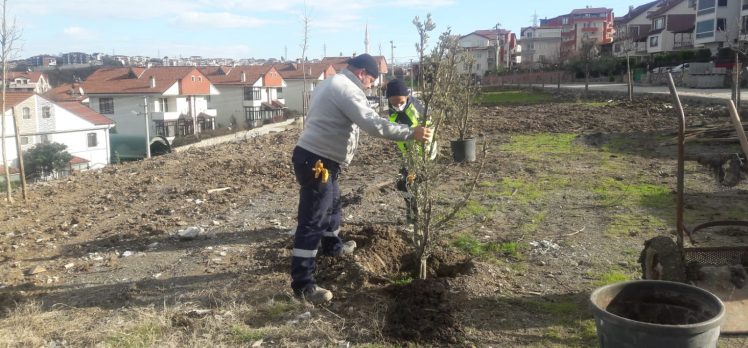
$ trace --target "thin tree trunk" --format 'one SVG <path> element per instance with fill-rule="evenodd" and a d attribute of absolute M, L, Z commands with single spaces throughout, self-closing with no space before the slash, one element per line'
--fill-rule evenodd
<path fill-rule="evenodd" d="M 2 157 L 5 174 L 7 202 L 13 202 L 10 170 L 7 160 L 6 135 L 6 83 L 8 50 L 7 24 L 5 18 L 7 0 L 3 0 L 2 26 L 0 35 L 2 36 L 0 44 L 2 64 L 2 119 L 1 123 L 2 131 Z"/>
<path fill-rule="evenodd" d="M 25 169 L 23 159 L 23 150 L 21 144 L 18 121 L 15 111 L 12 111 L 12 118 L 14 129 L 16 147 L 19 166 L 19 172 L 21 182 L 22 196 L 24 201 L 28 199 L 27 195 L 27 191 L 25 173 Z"/>

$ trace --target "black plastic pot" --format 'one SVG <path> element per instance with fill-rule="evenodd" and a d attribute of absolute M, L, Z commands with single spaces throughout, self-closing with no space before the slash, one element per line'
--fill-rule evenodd
<path fill-rule="evenodd" d="M 723 320 L 725 311 L 724 305 L 718 297 L 703 289 L 682 283 L 652 280 L 640 280 L 611 284 L 597 289 L 589 296 L 595 318 L 600 347 L 606 348 L 613 347 L 651 348 L 672 347 L 687 348 L 716 347 L 720 332 L 720 325 Z"/>
<path fill-rule="evenodd" d="M 451 147 L 453 155 L 454 162 L 474 162 L 476 159 L 475 151 L 476 153 L 476 142 L 474 138 L 468 138 L 470 139 L 454 140 L 451 141 Z"/>

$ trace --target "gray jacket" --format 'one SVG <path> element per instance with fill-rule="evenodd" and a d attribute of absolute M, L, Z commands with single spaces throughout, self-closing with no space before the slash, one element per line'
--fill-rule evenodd
<path fill-rule="evenodd" d="M 342 72 L 320 83 L 313 92 L 307 117 L 305 121 L 305 127 L 296 145 L 313 153 L 347 166 L 352 159 L 358 144 L 359 128 L 371 135 L 398 141 L 409 140 L 413 137 L 413 130 L 407 126 L 390 122 L 387 118 L 380 117 L 378 113 L 369 107 L 361 82 L 349 69 L 344 69 Z"/>

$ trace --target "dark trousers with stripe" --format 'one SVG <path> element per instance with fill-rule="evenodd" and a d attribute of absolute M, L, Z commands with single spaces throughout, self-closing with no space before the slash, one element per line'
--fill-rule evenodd
<path fill-rule="evenodd" d="M 340 253 L 342 246 L 342 240 L 338 237 L 341 221 L 341 203 L 338 182 L 340 171 L 340 164 L 315 154 L 297 146 L 294 150 L 292 160 L 297 181 L 300 185 L 297 224 L 294 240 L 291 265 L 292 289 L 297 293 L 315 284 L 314 275 L 318 250 L 324 255 L 336 255 Z M 321 174 L 317 179 L 313 170 L 317 160 L 321 160 L 324 166 L 329 172 L 328 181 L 324 184 Z"/>

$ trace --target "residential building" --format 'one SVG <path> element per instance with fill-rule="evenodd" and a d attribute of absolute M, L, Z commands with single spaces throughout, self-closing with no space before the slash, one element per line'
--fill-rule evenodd
<path fill-rule="evenodd" d="M 663 2 L 663 0 L 656 0 L 636 7 L 630 6 L 627 14 L 621 17 L 615 18 L 615 29 L 614 40 L 612 50 L 613 55 L 617 57 L 634 56 L 643 56 L 647 54 L 647 38 L 652 26 L 652 20 L 647 17 L 650 12 L 656 9 L 657 4 Z"/>
<path fill-rule="evenodd" d="M 318 83 L 331 76 L 336 75 L 336 71 L 331 63 L 306 63 L 303 67 L 307 70 L 306 77 L 302 68 L 302 64 L 294 62 L 295 63 L 285 63 L 272 65 L 283 78 L 287 86 L 284 91 L 285 103 L 287 108 L 301 113 L 305 110 L 305 106 L 308 106 L 309 96 Z M 306 79 L 306 96 L 304 96 L 304 83 Z"/>
<path fill-rule="evenodd" d="M 378 87 L 382 86 L 383 77 L 389 73 L 387 59 L 383 56 L 377 56 L 371 55 L 377 61 L 380 75 L 372 84 L 372 91 Z M 335 71 L 339 72 L 346 68 L 348 60 L 353 57 L 340 56 L 338 57 L 325 57 L 319 62 L 321 63 L 328 64 L 332 65 Z"/>
<path fill-rule="evenodd" d="M 651 22 L 651 30 L 648 34 L 647 41 L 647 51 L 649 54 L 679 50 L 688 50 L 693 49 L 695 41 L 692 34 L 694 30 L 696 15 L 693 2 L 686 0 L 663 0 L 646 16 Z"/>
<path fill-rule="evenodd" d="M 80 52 L 72 52 L 66 53 L 61 55 L 60 60 L 62 65 L 71 65 L 88 64 L 92 59 L 91 55 L 86 53 Z"/>
<path fill-rule="evenodd" d="M 499 34 L 498 30 L 479 30 L 463 36 L 459 38 L 459 45 L 466 50 L 466 53 L 472 57 L 473 62 L 471 67 L 467 64 L 458 67 L 459 73 L 472 73 L 478 76 L 484 76 L 486 72 L 498 70 L 499 64 L 501 45 L 499 39 Z"/>
<path fill-rule="evenodd" d="M 78 102 L 63 102 L 55 103 L 46 98 L 36 94 L 25 92 L 8 92 L 6 98 L 7 107 L 5 114 L 7 124 L 12 124 L 13 115 L 16 116 L 22 150 L 27 151 L 37 144 L 45 142 L 54 142 L 63 144 L 67 146 L 66 151 L 72 155 L 70 171 L 100 168 L 110 164 L 109 130 L 115 125 L 113 121 Z M 10 127 L 6 132 L 5 144 L 7 148 L 8 160 L 9 165 L 17 168 L 18 164 L 14 128 Z"/>
<path fill-rule="evenodd" d="M 91 108 L 115 121 L 117 134 L 141 136 L 145 138 L 147 125 L 150 136 L 162 136 L 171 141 L 176 137 L 191 135 L 215 128 L 216 110 L 208 107 L 209 98 L 219 93 L 206 76 L 193 67 L 155 67 L 149 68 L 129 67 L 99 69 L 87 78 L 81 86 L 89 98 Z M 147 113 L 148 119 L 147 124 L 144 117 Z"/>
<path fill-rule="evenodd" d="M 41 94 L 51 89 L 47 76 L 44 73 L 36 71 L 30 72 L 21 72 L 9 71 L 6 76 L 7 86 L 8 89 L 14 91 L 20 91 L 33 92 Z"/>
<path fill-rule="evenodd" d="M 275 68 L 271 66 L 238 66 L 234 67 L 209 67 L 200 69 L 220 93 L 211 98 L 209 106 L 217 110 L 218 124 L 227 126 L 232 123 L 236 128 L 236 123 L 243 119 L 247 127 L 257 127 L 263 124 L 282 120 L 285 116 L 284 112 L 285 104 L 284 95 L 285 81 Z"/>
<path fill-rule="evenodd" d="M 561 26 L 561 32 L 562 40 L 560 48 L 560 55 L 562 60 L 565 61 L 583 53 L 582 51 L 584 43 L 591 42 L 597 45 L 603 45 L 612 43 L 615 30 L 614 23 L 613 10 L 608 8 L 587 8 L 581 9 L 574 9 L 571 13 L 550 19 L 541 20 L 541 26 Z"/>
<path fill-rule="evenodd" d="M 561 30 L 560 26 L 550 27 L 533 26 L 527 27 L 521 29 L 521 37 L 520 41 L 521 51 L 521 66 L 529 68 L 539 68 L 550 65 L 558 64 L 560 60 Z"/>
<path fill-rule="evenodd" d="M 719 49 L 728 46 L 739 39 L 744 22 L 739 14 L 748 13 L 743 8 L 748 10 L 748 6 L 743 5 L 743 0 L 696 0 L 696 21 L 694 33 L 694 45 L 698 47 L 702 47 L 710 49 L 714 55 Z"/>
<path fill-rule="evenodd" d="M 27 59 L 27 63 L 32 67 L 52 67 L 57 65 L 57 58 L 53 56 L 44 54 L 45 55 L 39 55 L 31 57 Z"/>
<path fill-rule="evenodd" d="M 89 102 L 88 96 L 85 93 L 80 83 L 75 83 L 71 84 L 65 84 L 51 89 L 43 94 L 42 95 L 47 99 L 54 102 L 76 101 L 84 104 L 88 104 Z"/>

